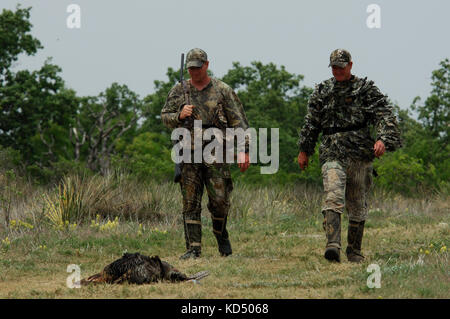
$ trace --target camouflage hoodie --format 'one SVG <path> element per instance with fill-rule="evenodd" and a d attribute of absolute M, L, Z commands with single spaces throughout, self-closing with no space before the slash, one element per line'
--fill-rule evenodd
<path fill-rule="evenodd" d="M 334 77 L 317 85 L 308 102 L 308 113 L 305 118 L 305 123 L 300 133 L 298 144 L 300 151 L 310 156 L 314 153 L 315 146 L 320 133 L 324 131 L 319 149 L 319 157 L 321 164 L 330 161 L 339 161 L 345 165 L 348 159 L 367 161 L 371 161 L 375 158 L 373 147 L 376 140 L 381 140 L 385 145 L 387 151 L 393 151 L 401 146 L 400 135 L 397 122 L 392 108 L 387 99 L 374 84 L 372 81 L 352 75 L 351 80 L 340 82 L 336 81 Z M 335 132 L 350 127 L 357 127 L 353 131 Z M 376 139 L 371 135 L 371 126 L 376 132 Z"/>

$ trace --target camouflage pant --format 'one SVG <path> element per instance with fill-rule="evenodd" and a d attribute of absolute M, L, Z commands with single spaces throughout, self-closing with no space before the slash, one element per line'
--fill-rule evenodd
<path fill-rule="evenodd" d="M 182 173 L 180 184 L 183 197 L 183 213 L 186 248 L 189 249 L 196 247 L 200 250 L 202 233 L 201 226 L 201 203 L 204 186 L 206 186 L 209 201 L 207 206 L 211 214 L 213 226 L 213 231 L 216 237 L 228 239 L 228 233 L 226 229 L 227 216 L 230 205 L 229 197 L 233 187 L 228 164 L 222 164 L 191 163 L 187 164 L 183 164 Z"/>
<path fill-rule="evenodd" d="M 334 211 L 340 214 L 344 213 L 344 206 L 347 209 L 349 220 L 360 222 L 366 220 L 368 212 L 366 199 L 372 184 L 372 176 L 373 168 L 371 162 L 353 161 L 349 162 L 345 168 L 336 160 L 331 162 L 326 162 L 322 167 L 322 173 L 325 196 L 322 208 L 322 212 L 329 210 Z"/>

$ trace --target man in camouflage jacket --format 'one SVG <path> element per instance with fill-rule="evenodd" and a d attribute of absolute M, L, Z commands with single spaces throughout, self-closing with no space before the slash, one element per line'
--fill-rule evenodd
<path fill-rule="evenodd" d="M 187 127 L 183 123 L 190 118 L 203 121 L 201 128 L 189 127 L 191 134 L 192 153 L 197 146 L 194 142 L 194 129 L 200 129 L 202 134 L 204 129 L 213 128 L 225 132 L 226 128 L 241 128 L 245 131 L 249 126 L 242 104 L 232 89 L 225 83 L 217 79 L 209 77 L 207 71 L 209 64 L 206 52 L 200 49 L 196 48 L 189 51 L 186 57 L 186 66 L 191 77 L 186 83 L 190 104 L 186 102 L 185 92 L 181 83 L 176 84 L 169 93 L 165 104 L 161 112 L 162 122 L 169 128 Z M 209 197 L 208 208 L 211 214 L 214 234 L 217 240 L 219 251 L 222 256 L 229 256 L 232 252 L 228 232 L 226 228 L 228 211 L 230 206 L 230 194 L 233 188 L 229 167 L 225 160 L 212 162 L 203 160 L 198 164 L 192 156 L 192 163 L 183 163 L 181 173 L 180 187 L 183 198 L 183 215 L 186 246 L 187 251 L 181 258 L 198 258 L 201 254 L 201 197 L 205 186 Z M 249 139 L 247 138 L 242 146 L 243 152 L 238 153 L 238 165 L 242 173 L 249 167 Z M 204 142 L 200 147 L 205 147 Z M 238 140 L 238 151 L 240 146 Z M 225 144 L 225 141 L 219 142 Z"/>
<path fill-rule="evenodd" d="M 399 130 L 393 110 L 387 99 L 373 83 L 365 78 L 360 78 L 351 74 L 352 60 L 349 51 L 338 49 L 332 52 L 330 56 L 333 77 L 317 85 L 308 102 L 308 110 L 298 143 L 300 151 L 298 158 L 298 162 L 302 171 L 308 164 L 308 159 L 313 153 L 319 134 L 323 133 L 319 152 L 319 157 L 322 168 L 323 183 L 325 195 L 322 211 L 327 240 L 324 258 L 340 262 L 341 235 L 341 215 L 346 207 L 349 219 L 347 257 L 350 262 L 362 262 L 361 246 L 365 221 L 368 213 L 366 199 L 372 183 L 373 163 L 374 157 L 381 157 L 386 151 L 393 151 L 401 146 Z M 376 138 L 372 138 L 371 127 L 376 131 Z"/>

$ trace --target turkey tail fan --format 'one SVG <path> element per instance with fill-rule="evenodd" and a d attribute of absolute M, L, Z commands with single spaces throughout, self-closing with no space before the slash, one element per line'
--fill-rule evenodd
<path fill-rule="evenodd" d="M 188 277 L 187 279 L 188 281 L 193 280 L 199 280 L 204 278 L 208 276 L 209 276 L 210 273 L 207 271 L 203 271 L 199 272 Z"/>

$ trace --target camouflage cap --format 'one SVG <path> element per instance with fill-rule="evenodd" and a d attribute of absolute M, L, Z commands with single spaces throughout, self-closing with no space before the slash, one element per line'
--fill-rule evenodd
<path fill-rule="evenodd" d="M 186 66 L 187 68 L 194 67 L 201 67 L 203 64 L 203 62 L 207 61 L 207 56 L 206 52 L 201 49 L 197 48 L 195 48 L 190 50 L 187 54 L 186 61 Z"/>
<path fill-rule="evenodd" d="M 329 67 L 332 66 L 338 66 L 343 68 L 344 67 L 350 62 L 352 61 L 351 56 L 351 55 L 347 50 L 343 49 L 336 49 L 331 53 Z"/>

